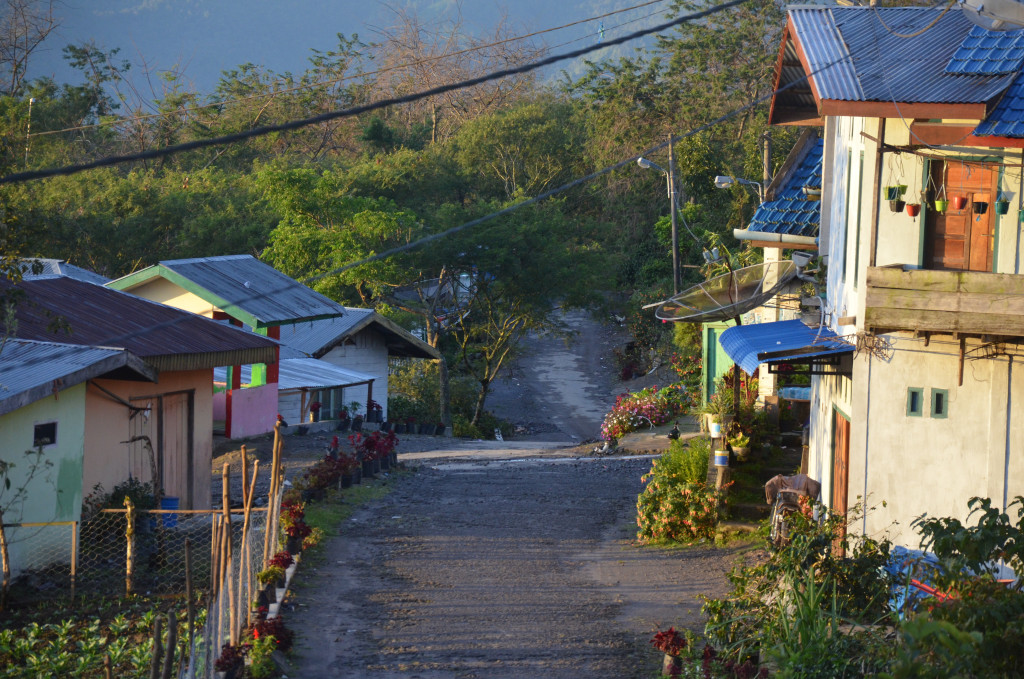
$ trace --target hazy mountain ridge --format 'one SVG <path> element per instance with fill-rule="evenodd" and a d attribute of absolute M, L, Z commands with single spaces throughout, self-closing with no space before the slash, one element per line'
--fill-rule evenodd
<path fill-rule="evenodd" d="M 144 72 L 179 71 L 185 83 L 202 93 L 212 92 L 222 72 L 246 63 L 258 64 L 277 73 L 304 71 L 312 49 L 325 51 L 336 47 L 338 33 L 372 42 L 377 34 L 396 23 L 396 14 L 384 3 L 329 2 L 317 3 L 302 0 L 69 0 L 57 10 L 62 23 L 29 64 L 31 77 L 50 75 L 60 82 L 81 80 L 64 62 L 60 52 L 65 45 L 93 41 L 103 49 L 121 48 L 118 56 L 133 62 L 132 77 L 141 80 Z M 464 32 L 477 36 L 490 36 L 503 17 L 511 34 L 524 34 L 571 23 L 633 5 L 629 0 L 581 0 L 564 4 L 541 0 L 458 2 L 454 0 L 411 0 L 403 6 L 419 17 L 424 25 L 443 29 L 460 20 Z M 602 27 L 607 40 L 663 20 L 669 3 L 661 3 L 548 33 L 537 38 L 560 53 L 598 42 Z M 630 54 L 634 47 L 633 43 L 616 48 L 617 54 Z M 580 65 L 562 64 L 557 70 L 577 70 Z"/>

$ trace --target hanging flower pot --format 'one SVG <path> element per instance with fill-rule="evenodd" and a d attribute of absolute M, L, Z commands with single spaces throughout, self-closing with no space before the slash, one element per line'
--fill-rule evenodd
<path fill-rule="evenodd" d="M 905 205 L 905 201 L 899 200 L 890 200 L 889 202 L 890 210 L 895 213 L 903 212 Z"/>
<path fill-rule="evenodd" d="M 935 211 L 939 213 L 943 213 L 947 210 L 949 201 L 947 200 L 935 200 L 933 204 Z"/>
<path fill-rule="evenodd" d="M 995 212 L 999 215 L 1006 215 L 1009 210 L 1009 200 L 998 200 L 994 205 Z"/>
<path fill-rule="evenodd" d="M 981 215 L 986 213 L 989 204 L 985 201 L 973 201 L 972 205 L 972 209 L 974 213 Z"/>
<path fill-rule="evenodd" d="M 911 217 L 916 217 L 920 213 L 921 205 L 919 204 L 907 204 L 906 207 L 907 214 Z"/>
<path fill-rule="evenodd" d="M 907 188 L 905 185 L 893 185 L 885 187 L 886 199 L 890 201 L 899 200 Z"/>
<path fill-rule="evenodd" d="M 951 200 L 952 208 L 955 210 L 963 210 L 966 206 L 967 202 L 967 198 L 964 196 L 954 196 Z"/>

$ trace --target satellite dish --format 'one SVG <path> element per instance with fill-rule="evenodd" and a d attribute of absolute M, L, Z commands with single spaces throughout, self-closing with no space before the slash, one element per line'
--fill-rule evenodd
<path fill-rule="evenodd" d="M 1014 0 L 963 0 L 960 4 L 964 14 L 971 22 L 987 30 L 998 31 L 1012 31 L 1024 28 L 1024 3 Z"/>
<path fill-rule="evenodd" d="M 792 259 L 760 263 L 717 276 L 676 295 L 658 305 L 655 314 L 657 318 L 666 321 L 711 322 L 728 320 L 762 305 L 778 293 L 797 273 L 797 268 Z"/>

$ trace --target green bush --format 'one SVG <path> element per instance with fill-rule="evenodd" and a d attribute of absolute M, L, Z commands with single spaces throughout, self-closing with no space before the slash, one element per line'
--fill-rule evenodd
<path fill-rule="evenodd" d="M 685 483 L 695 483 L 704 482 L 707 478 L 711 447 L 711 439 L 707 437 L 696 437 L 685 443 L 679 440 L 672 441 L 668 450 L 660 458 L 658 467 L 660 472 L 666 476 L 676 478 Z"/>
<path fill-rule="evenodd" d="M 702 437 L 691 441 L 689 447 L 678 441 L 672 442 L 668 451 L 652 463 L 651 471 L 641 479 L 647 484 L 637 500 L 637 538 L 642 541 L 672 541 L 689 542 L 700 539 L 710 539 L 714 537 L 716 525 L 726 497 L 724 492 L 706 486 L 710 445 L 710 439 Z"/>

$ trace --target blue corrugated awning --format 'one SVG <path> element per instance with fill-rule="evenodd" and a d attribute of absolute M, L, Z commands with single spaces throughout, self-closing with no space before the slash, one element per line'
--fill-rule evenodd
<path fill-rule="evenodd" d="M 798 320 L 791 320 L 732 327 L 724 331 L 719 338 L 720 345 L 733 361 L 749 374 L 753 374 L 761 363 L 785 362 L 815 358 L 852 352 L 855 347 L 838 339 L 836 334 L 826 328 L 811 328 Z"/>

